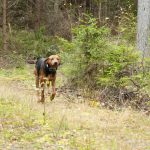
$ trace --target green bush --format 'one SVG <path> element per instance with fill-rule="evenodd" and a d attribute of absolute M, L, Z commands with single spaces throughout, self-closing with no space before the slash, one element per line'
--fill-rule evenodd
<path fill-rule="evenodd" d="M 147 89 L 145 82 L 148 82 L 147 78 L 149 73 L 147 71 L 145 74 L 145 78 L 143 78 L 143 72 L 142 66 L 140 63 L 140 55 L 138 51 L 132 46 L 128 46 L 122 42 L 116 45 L 111 40 L 110 30 L 106 27 L 98 27 L 96 20 L 97 19 L 89 18 L 88 17 L 89 21 L 84 23 L 73 29 L 73 38 L 71 42 L 67 41 L 63 39 L 60 39 L 60 44 L 64 50 L 61 54 L 65 65 L 64 70 L 71 82 L 71 85 L 74 85 L 78 87 L 87 88 L 91 91 L 98 90 L 105 90 L 105 97 L 111 101 L 115 100 L 136 98 L 139 91 L 144 88 L 144 92 Z"/>
<path fill-rule="evenodd" d="M 103 63 L 104 63 L 103 68 L 102 67 L 99 71 L 100 74 L 98 79 L 100 84 L 102 85 L 109 86 L 107 85 L 117 87 L 124 86 L 129 83 L 127 81 L 129 80 L 132 75 L 133 78 L 134 74 L 131 75 L 131 71 L 133 73 L 132 69 L 135 69 L 132 67 L 136 66 L 136 64 L 139 60 L 139 54 L 135 51 L 133 47 L 128 47 L 124 45 L 114 46 L 112 44 L 111 51 L 110 49 L 108 54 L 107 54 L 105 59 Z"/>
<path fill-rule="evenodd" d="M 104 85 L 118 86 L 118 81 L 119 83 L 121 79 L 123 79 L 118 77 L 121 72 L 125 71 L 129 71 L 131 66 L 139 61 L 139 54 L 135 51 L 133 47 L 127 47 L 127 46 L 123 44 L 119 45 L 115 45 L 111 42 L 109 37 L 111 36 L 110 33 L 109 29 L 106 27 L 98 27 L 97 24 L 96 19 L 90 18 L 88 22 L 73 29 L 74 38 L 73 38 L 72 42 L 69 42 L 63 39 L 61 39 L 61 45 L 63 44 L 65 51 L 63 51 L 62 56 L 67 64 L 68 64 L 70 75 L 72 78 L 77 77 L 82 78 L 87 84 L 88 78 L 92 78 L 94 86 L 99 84 Z"/>
<path fill-rule="evenodd" d="M 51 37 L 46 35 L 44 26 L 42 27 L 36 32 L 24 30 L 18 30 L 18 31 L 13 29 L 11 33 L 9 33 L 8 40 L 8 50 L 6 51 L 3 50 L 2 46 L 2 39 L 1 37 L 0 44 L 0 53 L 2 53 L 2 64 L 5 64 L 5 66 L 3 65 L 2 67 L 22 67 L 24 66 L 27 59 L 34 59 L 40 57 L 44 57 L 48 56 L 52 54 L 55 54 L 59 52 L 59 49 L 57 45 L 57 38 Z M 0 37 L 2 36 L 0 33 Z M 5 63 L 9 62 L 8 63 L 8 64 Z M 0 63 L 1 65 L 1 61 Z"/>
<path fill-rule="evenodd" d="M 48 36 L 46 36 L 44 27 L 41 27 L 39 31 L 37 32 L 23 30 L 19 31 L 13 30 L 12 34 L 10 36 L 9 41 L 10 45 L 9 47 L 18 54 L 22 54 L 23 55 L 27 58 L 33 57 L 37 57 L 49 55 L 58 52 L 58 48 L 56 43 L 57 43 L 55 38 L 52 38 Z"/>
<path fill-rule="evenodd" d="M 95 65 L 103 63 L 104 57 L 105 57 L 105 53 L 107 53 L 108 45 L 107 39 L 109 35 L 109 31 L 108 28 L 102 27 L 103 28 L 98 28 L 96 24 L 96 20 L 91 18 L 90 19 L 87 25 L 81 25 L 78 27 L 73 29 L 73 33 L 74 37 L 71 43 L 63 39 L 62 38 L 60 43 L 62 47 L 63 44 L 63 49 L 65 49 L 65 50 L 62 56 L 65 61 L 65 64 L 69 64 L 68 67 L 69 67 L 68 75 L 72 77 L 73 78 L 84 78 L 83 79 L 83 82 L 85 78 L 82 77 L 84 77 L 87 70 L 88 70 L 93 66 L 93 62 Z M 100 56 L 104 55 L 103 56 L 103 57 Z M 76 80 L 77 82 L 79 81 L 77 80 Z"/>
<path fill-rule="evenodd" d="M 120 18 L 119 22 L 118 29 L 117 28 L 120 38 L 127 41 L 129 43 L 135 43 L 136 39 L 136 21 L 137 19 L 131 10 L 129 11 L 122 10 L 120 14 L 121 14 L 119 18 Z"/>

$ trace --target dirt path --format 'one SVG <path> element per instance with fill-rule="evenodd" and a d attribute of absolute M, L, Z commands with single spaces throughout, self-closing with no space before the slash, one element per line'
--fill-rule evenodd
<path fill-rule="evenodd" d="M 141 112 L 136 112 L 132 110 L 127 109 L 120 111 L 113 111 L 105 109 L 100 108 L 96 106 L 94 107 L 89 106 L 88 103 L 79 103 L 77 98 L 76 103 L 72 103 L 60 92 L 56 97 L 54 101 L 50 102 L 48 98 L 46 104 L 46 124 L 40 127 L 40 132 L 38 137 L 33 137 L 34 142 L 40 141 L 41 142 L 40 146 L 35 148 L 33 143 L 28 142 L 29 148 L 25 147 L 21 149 L 63 149 L 68 150 L 72 149 L 91 150 L 102 150 L 106 149 L 113 150 L 146 150 L 150 149 L 150 117 L 146 116 Z M 22 82 L 10 81 L 7 79 L 0 78 L 0 98 L 7 99 L 17 100 L 21 105 L 21 109 L 25 105 L 27 105 L 31 111 L 37 112 L 38 117 L 34 116 L 31 117 L 35 118 L 42 118 L 43 109 L 43 105 L 36 102 L 36 97 L 35 93 L 34 88 L 30 88 L 25 86 Z M 52 141 L 50 143 L 50 137 Z M 44 121 L 39 119 L 41 122 Z M 41 132 L 46 131 L 43 133 Z M 16 132 L 16 130 L 13 131 Z"/>

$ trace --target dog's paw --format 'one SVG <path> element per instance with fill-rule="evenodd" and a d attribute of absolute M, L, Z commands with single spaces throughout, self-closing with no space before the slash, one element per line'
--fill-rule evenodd
<path fill-rule="evenodd" d="M 42 103 L 42 101 L 40 100 L 38 100 L 37 103 Z"/>
<path fill-rule="evenodd" d="M 50 97 L 51 102 L 54 98 L 55 96 L 53 93 Z"/>
<path fill-rule="evenodd" d="M 38 99 L 37 103 L 44 103 L 45 100 L 43 99 Z"/>
<path fill-rule="evenodd" d="M 46 93 L 49 95 L 52 93 L 49 91 Z"/>

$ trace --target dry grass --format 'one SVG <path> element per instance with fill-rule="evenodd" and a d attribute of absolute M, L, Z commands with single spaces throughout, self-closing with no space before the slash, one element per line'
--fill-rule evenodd
<path fill-rule="evenodd" d="M 130 109 L 126 109 L 119 111 L 113 111 L 96 107 L 91 107 L 86 103 L 81 104 L 79 103 L 71 103 L 66 100 L 61 94 L 55 98 L 54 102 L 50 102 L 47 98 L 46 109 L 46 123 L 47 124 L 43 125 L 43 105 L 36 103 L 36 99 L 35 92 L 32 88 L 24 88 L 21 82 L 9 80 L 3 77 L 0 77 L 0 96 L 2 104 L 0 102 L 0 109 L 2 109 L 0 116 L 1 121 L 3 120 L 0 124 L 0 130 L 1 134 L 0 139 L 0 149 L 52 149 L 79 150 L 146 150 L 150 149 L 150 117 L 141 112 L 137 112 Z M 5 112 L 9 114 L 3 116 Z M 13 124 L 10 128 L 9 124 Z M 8 122 L 4 119 L 6 118 Z"/>

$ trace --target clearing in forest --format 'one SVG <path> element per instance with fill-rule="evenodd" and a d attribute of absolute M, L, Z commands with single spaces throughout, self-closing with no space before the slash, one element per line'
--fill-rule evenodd
<path fill-rule="evenodd" d="M 1 70 L 0 73 L 0 136 L 0 149 L 23 149 L 27 150 L 31 149 L 58 150 L 60 149 L 65 150 L 146 150 L 150 149 L 150 117 L 141 112 L 134 111 L 130 109 L 126 109 L 118 111 L 114 109 L 114 111 L 101 108 L 96 105 L 91 106 L 87 103 L 89 102 L 79 103 L 77 98 L 74 103 L 67 100 L 65 96 L 61 92 L 57 94 L 57 97 L 51 102 L 47 98 L 46 107 L 46 122 L 44 125 L 43 114 L 43 105 L 36 102 L 36 93 L 33 86 L 34 82 L 34 78 L 33 73 L 30 68 L 27 67 L 26 69 L 18 69 L 11 71 Z M 62 84 L 62 79 L 58 78 L 58 84 Z"/>

